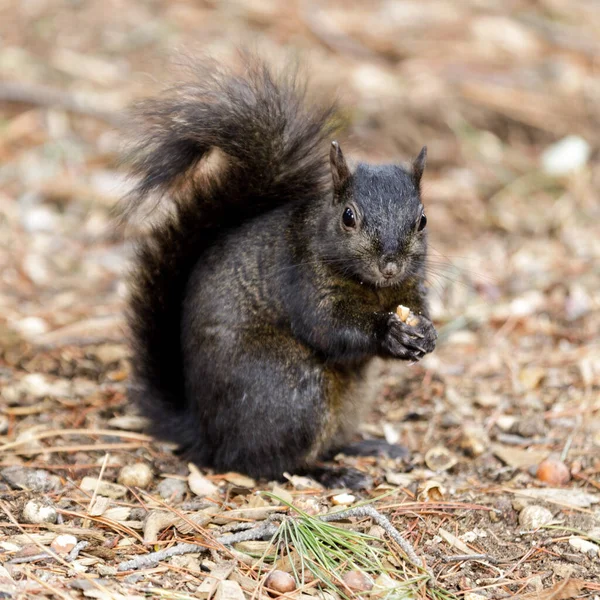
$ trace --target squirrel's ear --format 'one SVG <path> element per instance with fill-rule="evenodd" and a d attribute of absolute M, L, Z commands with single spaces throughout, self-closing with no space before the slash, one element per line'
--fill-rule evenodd
<path fill-rule="evenodd" d="M 419 154 L 412 164 L 413 170 L 413 178 L 417 187 L 421 187 L 420 186 L 421 179 L 426 165 L 427 157 L 427 146 L 423 146 Z"/>
<path fill-rule="evenodd" d="M 336 140 L 331 143 L 330 156 L 330 161 L 333 183 L 334 197 L 338 196 L 345 186 L 350 177 L 350 171 L 346 162 L 339 144 Z"/>

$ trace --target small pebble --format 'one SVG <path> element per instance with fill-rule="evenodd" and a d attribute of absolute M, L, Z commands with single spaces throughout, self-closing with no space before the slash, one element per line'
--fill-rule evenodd
<path fill-rule="evenodd" d="M 23 520 L 28 523 L 33 524 L 51 523 L 54 524 L 57 520 L 57 512 L 54 506 L 48 501 L 44 501 L 33 499 L 28 501 L 24 507 L 22 513 Z"/>
<path fill-rule="evenodd" d="M 151 468 L 145 463 L 142 462 L 124 466 L 120 471 L 118 477 L 118 482 L 123 485 L 131 487 L 137 487 L 145 490 L 153 481 L 153 474 Z"/>
<path fill-rule="evenodd" d="M 537 479 L 551 485 L 564 485 L 568 483 L 571 477 L 569 469 L 565 464 L 565 463 L 555 458 L 547 458 L 539 464 L 536 474 Z"/>
<path fill-rule="evenodd" d="M 356 499 L 354 495 L 344 493 L 333 496 L 331 499 L 333 505 L 350 505 L 354 503 Z"/>
<path fill-rule="evenodd" d="M 30 469 L 20 466 L 11 466 L 0 470 L 0 474 L 9 484 L 14 489 L 24 489 L 40 493 L 58 490 L 61 485 L 61 482 L 59 477 L 41 469 L 37 470 Z"/>
<path fill-rule="evenodd" d="M 569 545 L 576 550 L 585 554 L 589 556 L 587 557 L 593 558 L 597 557 L 599 553 L 599 546 L 596 544 L 590 541 L 580 537 L 573 536 L 569 538 Z"/>
<path fill-rule="evenodd" d="M 550 146 L 544 151 L 541 157 L 542 168 L 547 175 L 558 176 L 563 176 L 576 171 L 584 167 L 588 160 L 591 152 L 590 144 L 584 139 L 575 135 L 570 135 Z"/>
<path fill-rule="evenodd" d="M 77 543 L 77 538 L 70 534 L 61 534 L 54 538 L 51 544 L 51 549 L 55 551 L 59 555 L 63 556 L 67 554 L 74 548 Z"/>
<path fill-rule="evenodd" d="M 351 570 L 344 574 L 342 580 L 349 589 L 354 592 L 361 592 L 370 591 L 373 587 L 373 581 L 363 572 L 356 570 Z"/>
<path fill-rule="evenodd" d="M 284 593 L 288 593 L 294 591 L 296 588 L 296 584 L 294 578 L 289 574 L 280 570 L 274 570 L 267 578 L 265 582 L 265 587 L 275 592 Z"/>
<path fill-rule="evenodd" d="M 531 530 L 538 529 L 538 528 L 551 522 L 553 518 L 551 511 L 544 507 L 537 505 L 529 505 L 522 509 L 519 515 L 519 523 L 524 529 Z"/>
<path fill-rule="evenodd" d="M 173 478 L 165 478 L 157 485 L 157 490 L 159 494 L 165 501 L 174 503 L 175 504 L 179 504 L 185 497 L 187 490 L 187 484 L 185 481 Z"/>

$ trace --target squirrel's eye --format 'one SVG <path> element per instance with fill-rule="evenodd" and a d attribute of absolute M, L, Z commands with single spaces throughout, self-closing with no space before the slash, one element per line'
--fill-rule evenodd
<path fill-rule="evenodd" d="M 352 228 L 356 227 L 356 220 L 355 215 L 352 209 L 348 207 L 346 207 L 343 213 L 342 217 L 342 221 L 345 227 Z"/>
<path fill-rule="evenodd" d="M 424 212 L 421 215 L 418 225 L 418 231 L 422 231 L 425 227 L 427 224 L 427 218 Z"/>

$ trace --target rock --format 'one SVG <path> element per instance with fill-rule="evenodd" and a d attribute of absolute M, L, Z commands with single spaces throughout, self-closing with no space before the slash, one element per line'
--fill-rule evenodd
<path fill-rule="evenodd" d="M 183 500 L 187 492 L 188 487 L 185 481 L 173 478 L 165 478 L 157 485 L 157 490 L 159 494 L 165 501 L 177 504 Z"/>
<path fill-rule="evenodd" d="M 55 232 L 58 228 L 60 222 L 60 218 L 57 211 L 46 205 L 39 205 L 37 206 L 29 206 L 26 210 L 22 211 L 21 218 L 21 223 L 24 229 L 29 233 L 44 232 Z"/>
<path fill-rule="evenodd" d="M 33 524 L 38 524 L 49 523 L 54 524 L 57 520 L 57 511 L 50 501 L 33 499 L 28 501 L 22 511 L 22 517 L 25 522 Z"/>
<path fill-rule="evenodd" d="M 60 534 L 52 541 L 51 545 L 51 549 L 55 551 L 59 555 L 63 556 L 67 554 L 74 548 L 77 543 L 77 539 L 75 536 L 68 534 Z"/>
<path fill-rule="evenodd" d="M 7 415 L 0 414 L 0 435 L 4 435 L 8 432 L 9 426 L 9 419 Z"/>
<path fill-rule="evenodd" d="M 596 558 L 599 553 L 599 547 L 598 545 L 583 538 L 575 536 L 571 536 L 569 539 L 569 545 L 576 550 L 585 554 L 590 558 Z"/>
<path fill-rule="evenodd" d="M 275 592 L 282 594 L 291 592 L 296 589 L 296 584 L 294 578 L 289 574 L 280 570 L 274 570 L 269 575 L 265 581 L 265 587 Z"/>
<path fill-rule="evenodd" d="M 373 580 L 364 573 L 358 570 L 352 570 L 347 572 L 346 572 L 342 578 L 343 583 L 353 592 L 361 592 L 370 591 L 373 587 Z"/>
<path fill-rule="evenodd" d="M 123 485 L 133 487 L 137 487 L 145 490 L 153 481 L 153 474 L 151 468 L 145 463 L 140 462 L 124 466 L 120 471 L 118 477 L 118 482 Z"/>
<path fill-rule="evenodd" d="M 570 480 L 571 476 L 569 468 L 565 464 L 565 463 L 556 458 L 549 457 L 540 463 L 537 469 L 536 474 L 537 479 L 551 485 L 566 485 Z"/>
<path fill-rule="evenodd" d="M 331 499 L 333 505 L 350 505 L 354 503 L 356 499 L 355 496 L 345 493 L 344 493 L 333 496 Z"/>
<path fill-rule="evenodd" d="M 517 421 L 517 417 L 510 415 L 500 415 L 496 420 L 496 425 L 501 431 L 506 432 L 512 429 Z"/>
<path fill-rule="evenodd" d="M 529 505 L 522 509 L 519 515 L 519 523 L 524 529 L 531 530 L 538 529 L 538 528 L 551 522 L 553 518 L 551 511 L 544 507 L 537 505 Z"/>
<path fill-rule="evenodd" d="M 33 341 L 37 335 L 48 333 L 49 327 L 46 321 L 38 317 L 27 317 L 13 323 L 12 327 L 17 331 L 25 338 Z"/>
<path fill-rule="evenodd" d="M 87 476 L 82 479 L 80 486 L 82 490 L 94 492 L 96 489 L 98 495 L 104 496 L 115 499 L 124 497 L 129 492 L 125 486 L 105 481 L 98 482 L 97 478 Z"/>
<path fill-rule="evenodd" d="M 7 481 L 12 488 L 28 490 L 41 493 L 58 490 L 61 485 L 60 478 L 43 470 L 33 470 L 18 466 L 5 467 L 0 471 L 0 475 Z"/>
<path fill-rule="evenodd" d="M 541 157 L 542 168 L 545 173 L 552 176 L 564 176 L 577 171 L 584 167 L 588 160 L 591 152 L 591 148 L 587 141 L 578 136 L 570 135 L 550 146 L 544 151 Z"/>

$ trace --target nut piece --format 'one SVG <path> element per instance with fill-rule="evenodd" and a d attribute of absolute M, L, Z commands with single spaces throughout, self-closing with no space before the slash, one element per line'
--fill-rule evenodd
<path fill-rule="evenodd" d="M 400 319 L 404 322 L 406 322 L 410 314 L 410 309 L 407 307 L 402 305 L 398 305 L 396 309 L 396 313 Z"/>
<path fill-rule="evenodd" d="M 413 313 L 411 311 L 408 307 L 402 305 L 398 305 L 396 309 L 396 313 L 400 319 L 408 325 L 413 327 L 418 325 L 419 321 L 418 317 Z"/>

